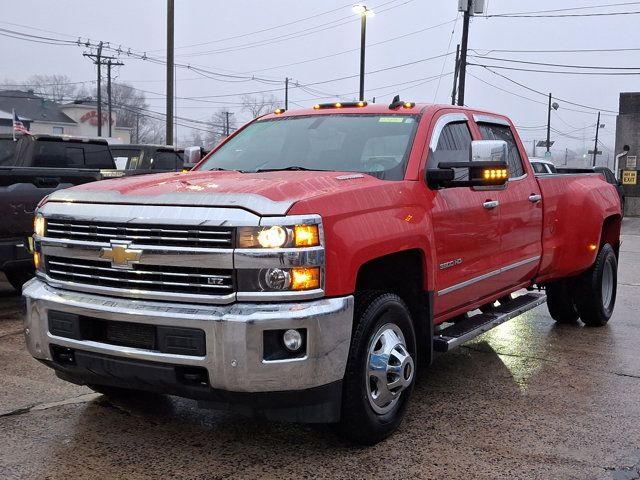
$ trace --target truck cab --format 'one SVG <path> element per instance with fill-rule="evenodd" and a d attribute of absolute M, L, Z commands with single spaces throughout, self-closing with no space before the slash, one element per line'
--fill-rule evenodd
<path fill-rule="evenodd" d="M 615 191 L 600 174 L 535 176 L 512 122 L 504 115 L 469 108 L 396 101 L 386 105 L 361 102 L 324 104 L 296 111 L 277 111 L 249 122 L 220 144 L 190 171 L 99 182 L 54 193 L 37 208 L 34 234 L 37 277 L 24 286 L 26 343 L 33 356 L 51 367 L 60 378 L 109 394 L 148 391 L 196 398 L 203 406 L 232 409 L 269 419 L 311 422 L 340 422 L 344 435 L 361 444 L 373 444 L 391 435 L 405 416 L 418 371 L 430 363 L 436 353 L 445 352 L 548 299 L 550 313 L 557 322 L 603 326 L 609 320 L 615 303 L 621 208 Z"/>

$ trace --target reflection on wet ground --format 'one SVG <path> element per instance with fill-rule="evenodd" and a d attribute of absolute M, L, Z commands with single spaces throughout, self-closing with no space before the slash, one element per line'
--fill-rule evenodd
<path fill-rule="evenodd" d="M 626 479 L 640 478 L 640 361 L 638 354 L 640 295 L 640 223 L 626 218 L 620 266 L 619 299 L 614 317 L 606 328 L 596 329 L 554 324 L 544 305 L 475 339 L 456 350 L 437 358 L 432 366 L 421 372 L 408 415 L 398 434 L 372 448 L 357 448 L 340 441 L 331 426 L 290 425 L 251 420 L 234 414 L 198 409 L 194 401 L 149 395 L 135 401 L 109 400 L 84 388 L 63 383 L 25 352 L 20 331 L 20 299 L 1 290 L 0 295 L 0 478 L 37 479 L 130 479 L 183 478 L 206 479 L 247 478 L 530 478 Z"/>

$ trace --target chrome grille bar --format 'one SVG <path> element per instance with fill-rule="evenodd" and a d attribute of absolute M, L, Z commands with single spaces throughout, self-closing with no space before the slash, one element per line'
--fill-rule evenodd
<path fill-rule="evenodd" d="M 173 265 L 163 266 L 136 264 L 129 270 L 113 268 L 109 261 L 49 256 L 45 257 L 46 271 L 49 277 L 55 280 L 67 282 L 80 282 L 85 285 L 123 289 L 131 289 L 160 292 L 181 293 L 199 295 L 225 295 L 234 292 L 235 288 L 234 275 L 232 270 L 177 266 Z"/>
<path fill-rule="evenodd" d="M 48 220 L 46 236 L 50 238 L 103 242 L 110 240 L 120 240 L 168 246 L 176 246 L 216 248 L 232 248 L 234 241 L 234 229 L 230 227 L 204 227 L 195 225 L 191 228 L 182 226 L 171 227 L 166 225 L 116 224 L 104 222 L 67 221 L 63 219 L 54 218 Z"/>

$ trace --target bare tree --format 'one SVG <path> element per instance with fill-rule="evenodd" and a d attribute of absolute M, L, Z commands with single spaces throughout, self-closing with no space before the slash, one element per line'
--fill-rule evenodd
<path fill-rule="evenodd" d="M 140 125 L 140 129 L 139 136 L 134 136 L 131 138 L 136 138 L 138 143 L 147 144 L 165 144 L 165 122 L 147 117 L 145 117 L 144 123 Z"/>
<path fill-rule="evenodd" d="M 248 95 L 244 95 L 242 98 L 242 110 L 249 113 L 254 118 L 266 113 L 273 111 L 277 108 L 280 102 L 278 98 L 273 95 L 269 95 L 261 94 L 260 96 Z"/>
<path fill-rule="evenodd" d="M 36 93 L 44 97 L 57 103 L 69 102 L 73 99 L 78 88 L 78 84 L 72 82 L 71 78 L 63 74 L 56 74 L 52 75 L 34 75 L 30 76 L 22 87 L 26 90 L 32 90 Z"/>
<path fill-rule="evenodd" d="M 226 137 L 226 132 L 227 112 L 223 110 L 219 110 L 213 114 L 209 120 L 209 131 L 205 134 L 204 145 L 207 148 L 211 148 L 218 144 L 223 139 Z M 233 115 L 229 115 L 229 130 L 230 132 L 236 129 L 236 122 Z"/>

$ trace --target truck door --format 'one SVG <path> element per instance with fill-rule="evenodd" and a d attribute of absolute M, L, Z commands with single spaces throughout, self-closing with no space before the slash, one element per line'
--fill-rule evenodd
<path fill-rule="evenodd" d="M 440 188 L 435 192 L 432 210 L 432 216 L 437 258 L 436 289 L 434 312 L 436 317 L 495 293 L 495 283 L 491 280 L 496 274 L 496 264 L 495 259 L 500 247 L 500 210 L 497 206 L 496 191 L 475 191 L 468 187 Z M 467 116 L 461 113 L 447 113 L 436 119 L 432 132 L 428 162 L 428 168 L 436 168 L 439 162 L 468 162 L 472 137 Z M 455 173 L 458 179 L 463 179 L 469 172 L 461 169 Z"/>
<path fill-rule="evenodd" d="M 542 252 L 542 202 L 540 189 L 534 175 L 525 165 L 523 161 L 526 155 L 517 141 L 511 125 L 503 118 L 485 115 L 473 115 L 483 139 L 488 140 L 502 140 L 507 142 L 509 154 L 509 180 L 506 188 L 500 193 L 501 235 L 501 247 L 498 257 L 501 270 L 500 280 L 505 288 L 528 282 L 534 276 L 539 264 Z"/>

